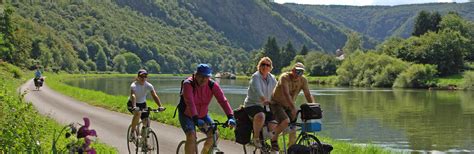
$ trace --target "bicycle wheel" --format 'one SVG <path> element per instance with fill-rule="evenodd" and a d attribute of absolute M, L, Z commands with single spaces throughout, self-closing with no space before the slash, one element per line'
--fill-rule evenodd
<path fill-rule="evenodd" d="M 138 148 L 136 144 L 135 143 L 137 142 L 136 139 L 131 139 L 132 132 L 131 131 L 131 125 L 129 125 L 127 132 L 127 144 L 128 152 L 131 153 L 132 153 L 133 150 L 135 152 L 133 153 L 138 153 Z"/>
<path fill-rule="evenodd" d="M 147 140 L 146 143 L 148 143 L 144 145 L 144 148 L 148 148 L 144 150 L 147 151 L 144 153 L 149 153 L 158 154 L 159 152 L 159 146 L 158 139 L 156 133 L 152 130 L 150 129 L 147 136 Z"/>
<path fill-rule="evenodd" d="M 309 147 L 311 147 L 312 151 L 313 154 L 319 153 L 317 154 L 324 153 L 321 142 L 319 140 L 316 136 L 309 134 L 304 134 L 298 142 L 297 140 L 297 144 L 302 145 Z"/>
<path fill-rule="evenodd" d="M 185 154 L 185 145 L 186 141 L 184 140 L 182 141 L 178 144 L 178 146 L 176 152 L 176 154 Z"/>

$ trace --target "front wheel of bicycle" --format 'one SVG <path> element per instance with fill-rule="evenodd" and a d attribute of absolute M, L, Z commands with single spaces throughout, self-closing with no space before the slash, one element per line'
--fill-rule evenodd
<path fill-rule="evenodd" d="M 147 137 L 147 142 L 145 142 L 149 145 L 145 145 L 145 146 L 147 153 L 158 154 L 159 154 L 159 144 L 157 136 L 155 132 L 151 130 L 150 130 Z"/>
<path fill-rule="evenodd" d="M 310 148 L 314 150 L 311 151 L 312 154 L 320 153 L 324 153 L 321 142 L 319 140 L 316 136 L 309 134 L 304 134 L 301 139 L 298 141 L 296 142 L 300 145 L 303 145 L 308 147 L 312 147 Z"/>
<path fill-rule="evenodd" d="M 132 138 L 131 129 L 131 124 L 128 128 L 127 133 L 127 144 L 128 152 L 130 153 L 134 152 L 132 153 L 138 153 L 138 148 L 136 144 L 134 143 L 136 143 L 136 139 L 132 139 L 131 136 Z"/>

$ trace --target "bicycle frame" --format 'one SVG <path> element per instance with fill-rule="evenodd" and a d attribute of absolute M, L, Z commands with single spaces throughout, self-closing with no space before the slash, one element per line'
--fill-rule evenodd
<path fill-rule="evenodd" d="M 136 151 L 138 152 L 138 148 L 141 147 L 142 151 L 148 152 L 148 140 L 147 140 L 150 136 L 148 135 L 152 135 L 152 140 L 153 138 L 156 142 L 156 149 L 159 153 L 159 148 L 158 141 L 157 137 L 153 130 L 150 126 L 150 119 L 149 116 L 146 120 L 147 122 L 146 124 L 144 120 L 140 120 L 136 126 L 136 129 L 135 127 L 136 132 L 131 132 L 131 125 L 130 125 L 128 130 L 127 130 L 127 144 L 129 152 L 131 152 L 130 142 L 133 142 Z M 148 108 L 140 110 L 141 113 L 148 112 L 160 112 L 165 110 L 163 109 L 151 109 L 149 106 Z M 132 140 L 128 139 L 132 134 L 128 134 L 130 133 L 138 133 L 138 134 L 136 138 Z M 140 127 L 142 123 L 143 125 L 142 129 L 143 128 L 140 133 Z M 138 136 L 142 136 L 141 140 Z M 145 148 L 146 148 L 146 150 L 142 150 Z M 144 141 L 139 141 L 142 140 Z"/>
<path fill-rule="evenodd" d="M 214 152 L 219 153 L 217 154 L 221 153 L 223 154 L 223 152 L 218 148 L 217 144 L 218 136 L 217 134 L 218 126 L 225 128 L 228 126 L 227 123 L 222 123 L 216 120 L 213 121 L 215 122 L 211 124 L 207 129 L 207 131 L 205 131 L 206 135 L 209 131 L 212 131 L 212 138 L 213 142 L 208 152 L 208 154 L 214 154 Z M 180 148 L 185 145 L 186 140 L 182 140 L 178 145 L 176 153 L 180 153 L 179 152 Z M 199 139 L 196 143 L 196 145 L 206 141 L 210 137 L 204 137 L 206 138 Z M 198 151 L 195 152 L 198 153 Z"/>

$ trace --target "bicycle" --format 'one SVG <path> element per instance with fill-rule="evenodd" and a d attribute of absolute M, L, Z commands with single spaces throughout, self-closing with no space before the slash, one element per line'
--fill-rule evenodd
<path fill-rule="evenodd" d="M 159 153 L 159 148 L 158 139 L 156 134 L 150 126 L 148 125 L 143 126 L 141 131 L 141 135 L 138 135 L 134 138 L 132 138 L 131 125 L 129 125 L 127 132 L 127 147 L 130 154 L 132 152 L 132 148 L 134 148 L 135 153 L 141 152 L 148 153 L 148 152 L 153 153 Z M 140 111 L 141 113 L 150 112 L 155 112 L 155 113 L 164 111 L 165 109 L 166 108 L 151 109 L 149 106 L 148 108 L 142 109 Z M 135 130 L 138 131 L 140 127 L 143 122 L 141 119 L 137 125 Z M 149 117 L 147 120 L 150 121 Z"/>
<path fill-rule="evenodd" d="M 229 126 L 227 123 L 222 123 L 216 120 L 213 121 L 215 122 L 211 124 L 211 126 L 204 132 L 212 131 L 213 137 L 212 135 L 213 143 L 209 151 L 208 150 L 208 154 L 224 154 L 224 152 L 220 150 L 217 146 L 217 142 L 218 138 L 217 131 L 218 126 L 220 126 L 223 128 L 225 128 Z M 182 140 L 178 145 L 176 152 L 176 154 L 184 154 L 185 152 L 185 150 L 184 146 L 186 142 L 186 140 Z M 206 137 L 201 139 L 196 142 L 196 145 L 198 145 L 208 139 L 208 137 Z M 196 152 L 197 154 L 197 151 Z"/>

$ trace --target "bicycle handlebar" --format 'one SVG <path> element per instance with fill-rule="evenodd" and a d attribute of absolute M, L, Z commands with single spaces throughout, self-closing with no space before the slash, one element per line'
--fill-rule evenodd
<path fill-rule="evenodd" d="M 166 108 L 162 107 L 156 108 L 158 109 L 153 109 L 150 107 L 142 109 L 141 109 L 138 111 L 143 112 L 156 112 L 154 113 L 162 112 L 166 110 Z"/>

